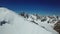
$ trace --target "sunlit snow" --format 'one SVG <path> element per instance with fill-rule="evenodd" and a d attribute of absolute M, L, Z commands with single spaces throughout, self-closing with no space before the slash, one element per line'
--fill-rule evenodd
<path fill-rule="evenodd" d="M 37 25 L 32 22 L 29 22 L 33 20 L 32 19 L 30 17 L 27 19 L 26 19 L 21 16 L 20 16 L 16 13 L 11 10 L 8 9 L 3 7 L 0 7 L 0 23 L 1 24 L 1 23 L 4 19 L 6 22 L 7 23 L 0 25 L 0 28 L 0 34 L 57 34 L 59 33 L 55 31 L 50 25 L 51 24 L 47 24 L 45 21 L 45 23 L 38 20 L 39 21 L 36 21 L 34 20 L 35 22 L 39 24 L 40 25 Z M 35 17 L 36 20 L 36 17 L 32 15 L 34 19 Z"/>

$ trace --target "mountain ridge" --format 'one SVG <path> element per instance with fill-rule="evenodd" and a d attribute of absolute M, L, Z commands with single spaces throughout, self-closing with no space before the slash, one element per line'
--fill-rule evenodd
<path fill-rule="evenodd" d="M 40 20 L 38 16 L 38 19 L 37 19 L 37 16 L 29 14 L 29 15 L 25 14 L 24 13 L 20 15 L 19 15 L 11 10 L 5 8 L 3 8 L 2 9 L 0 8 L 0 15 L 2 16 L 0 17 L 0 23 L 1 25 L 0 25 L 0 29 L 1 31 L 0 32 L 1 34 L 58 34 L 59 33 L 52 28 L 50 24 L 48 24 L 45 20 L 42 20 L 42 19 L 45 19 L 45 17 L 40 17 L 43 18 Z M 50 20 L 48 19 L 48 20 Z M 41 21 L 42 20 L 42 22 Z M 45 21 L 45 22 L 44 21 Z M 37 24 L 37 25 L 36 25 Z"/>

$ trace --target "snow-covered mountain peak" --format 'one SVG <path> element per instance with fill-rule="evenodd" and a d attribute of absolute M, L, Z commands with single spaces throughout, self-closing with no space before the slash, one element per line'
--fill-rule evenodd
<path fill-rule="evenodd" d="M 0 9 L 6 9 L 8 8 L 2 7 L 0 7 Z"/>
<path fill-rule="evenodd" d="M 39 15 L 30 15 L 30 14 L 22 13 L 21 15 L 18 15 L 18 14 L 12 11 L 13 11 L 6 8 L 0 8 L 0 14 L 1 16 L 0 16 L 0 34 L 58 34 L 58 32 L 57 32 L 50 26 L 51 25 L 45 22 L 47 20 L 45 19 L 47 17 L 39 16 Z M 22 16 L 24 16 L 22 17 Z M 24 17 L 24 18 L 23 18 Z M 43 18 L 42 17 L 43 17 Z M 47 21 L 48 21 L 48 20 Z M 42 22 L 41 21 L 42 21 Z M 44 22 L 43 21 L 44 21 Z"/>
<path fill-rule="evenodd" d="M 4 7 L 0 7 L 0 13 L 3 12 L 4 13 L 5 12 L 9 12 L 9 9 L 8 9 Z"/>
<path fill-rule="evenodd" d="M 16 13 L 14 12 L 13 11 L 9 9 L 4 7 L 0 7 L 0 14 L 5 14 L 12 13 Z"/>
<path fill-rule="evenodd" d="M 0 21 L 8 21 L 6 22 L 10 21 L 11 22 L 12 21 L 14 16 L 16 15 L 14 11 L 13 13 L 13 11 L 8 9 L 9 8 L 1 7 L 0 8 Z M 0 22 L 0 24 L 1 24 L 1 23 Z"/>
<path fill-rule="evenodd" d="M 0 9 L 0 16 L 2 16 L 7 14 L 11 11 L 9 9 L 2 7 Z"/>

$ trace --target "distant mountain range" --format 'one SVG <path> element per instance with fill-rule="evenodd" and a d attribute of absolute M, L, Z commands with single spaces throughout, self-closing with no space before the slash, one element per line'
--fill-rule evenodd
<path fill-rule="evenodd" d="M 60 16 L 53 15 L 53 16 L 43 16 L 38 14 L 28 14 L 28 13 L 22 12 L 22 13 L 18 14 L 27 19 L 28 21 L 30 21 L 36 24 L 36 25 L 40 25 L 42 21 L 43 23 L 47 23 L 52 26 L 51 27 L 60 33 Z M 39 22 L 40 22 L 40 23 Z"/>

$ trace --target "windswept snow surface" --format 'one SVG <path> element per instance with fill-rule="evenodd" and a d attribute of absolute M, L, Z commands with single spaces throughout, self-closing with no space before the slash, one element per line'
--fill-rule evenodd
<path fill-rule="evenodd" d="M 27 20 L 21 16 L 20 16 L 12 11 L 6 8 L 1 7 L 0 10 L 0 25 L 1 23 L 1 21 L 5 20 L 7 23 L 1 25 L 0 26 L 0 34 L 58 34 L 58 32 L 54 31 L 52 30 L 54 29 L 48 29 L 52 27 L 50 27 L 50 26 L 43 23 L 42 23 L 39 25 L 38 25 L 35 24 Z M 47 29 L 44 28 L 40 26 L 41 25 L 44 25 Z M 51 30 L 51 31 L 50 32 L 50 30 Z"/>

